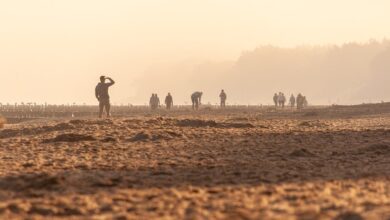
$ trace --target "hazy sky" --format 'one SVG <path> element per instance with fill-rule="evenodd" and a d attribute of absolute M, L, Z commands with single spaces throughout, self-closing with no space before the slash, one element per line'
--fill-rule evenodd
<path fill-rule="evenodd" d="M 372 38 L 381 39 L 390 36 L 390 0 L 296 0 L 292 1 L 284 0 L 154 0 L 112 0 L 0 0 L 0 75 L 2 79 L 0 90 L 0 103 L 25 101 L 59 103 L 83 102 L 95 103 L 93 90 L 101 73 L 110 75 L 119 82 L 112 90 L 112 101 L 118 103 L 138 102 L 134 97 L 138 88 L 131 88 L 132 81 L 148 69 L 162 64 L 180 62 L 187 60 L 207 60 L 220 61 L 237 59 L 244 50 L 252 50 L 258 46 L 270 44 L 289 48 L 296 45 L 339 44 L 347 42 L 364 42 Z"/>

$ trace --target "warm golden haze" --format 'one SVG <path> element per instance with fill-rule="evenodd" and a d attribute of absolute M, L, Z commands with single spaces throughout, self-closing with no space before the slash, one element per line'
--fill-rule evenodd
<path fill-rule="evenodd" d="M 264 219 L 301 220 L 341 220 L 390 219 L 390 0 L 115 0 L 0 0 L 0 219 L 102 219 L 125 220 L 137 219 L 155 220 L 168 219 L 253 220 Z"/>
<path fill-rule="evenodd" d="M 0 74 L 4 83 L 0 88 L 0 102 L 44 102 L 60 104 L 73 102 L 95 104 L 93 92 L 97 77 L 102 74 L 110 75 L 119 82 L 113 90 L 113 103 L 146 104 L 152 92 L 166 93 L 171 91 L 179 103 L 189 102 L 191 92 L 202 89 L 205 93 L 205 101 L 212 103 L 222 87 L 232 94 L 231 101 L 244 104 L 266 104 L 273 93 L 279 90 L 290 92 L 300 91 L 313 94 L 312 102 L 321 104 L 336 103 L 357 103 L 385 99 L 372 95 L 360 98 L 359 91 L 372 77 L 374 81 L 385 81 L 378 77 L 379 72 L 366 70 L 372 60 L 351 58 L 348 62 L 333 62 L 334 67 L 310 69 L 317 58 L 313 55 L 306 61 L 284 56 L 278 60 L 268 52 L 252 61 L 257 71 L 240 70 L 237 74 L 245 74 L 244 81 L 219 81 L 225 70 L 232 71 L 231 66 L 242 59 L 241 51 L 252 51 L 260 45 L 273 45 L 279 48 L 293 48 L 297 45 L 342 45 L 349 42 L 367 43 L 369 39 L 381 40 L 390 36 L 388 7 L 390 3 L 384 0 L 364 1 L 349 0 L 313 1 L 306 0 L 286 1 L 257 1 L 253 0 L 237 1 L 181 1 L 177 0 L 157 1 L 132 1 L 120 0 L 114 1 L 92 0 L 77 1 L 43 0 L 30 1 L 24 0 L 0 1 Z M 341 73 L 340 80 L 345 80 L 341 90 L 337 84 L 333 94 L 319 94 L 323 84 L 318 78 L 339 78 Z M 296 66 L 294 70 L 282 70 L 275 75 L 268 75 L 269 58 L 275 63 L 275 68 L 292 65 Z M 307 76 L 300 81 L 310 86 L 288 86 L 297 82 L 295 74 Z M 373 86 L 374 91 L 364 89 L 362 93 L 381 93 L 379 88 L 368 83 L 367 87 Z M 246 92 L 246 79 L 260 88 L 268 88 L 255 90 L 251 84 Z M 357 71 L 353 68 L 356 63 L 364 66 L 364 70 Z M 381 56 L 381 49 L 385 53 L 388 46 L 384 45 L 375 56 Z M 362 50 L 362 55 L 369 59 L 371 52 Z M 351 75 L 357 75 L 350 83 Z M 159 79 L 157 84 L 154 75 Z M 303 52 L 298 48 L 297 53 Z"/>

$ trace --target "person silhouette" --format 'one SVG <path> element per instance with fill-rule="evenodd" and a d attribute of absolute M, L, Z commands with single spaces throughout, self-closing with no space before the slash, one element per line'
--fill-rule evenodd
<path fill-rule="evenodd" d="M 226 106 L 226 102 L 227 96 L 224 90 L 222 88 L 220 95 L 219 94 L 220 100 L 220 104 L 221 108 L 224 108 Z"/>
<path fill-rule="evenodd" d="M 166 107 L 169 111 L 173 105 L 173 99 L 170 93 L 169 92 L 165 99 L 165 100 Z"/>
<path fill-rule="evenodd" d="M 95 89 L 95 95 L 97 99 L 99 102 L 99 118 L 102 118 L 103 112 L 105 108 L 107 116 L 108 117 L 110 117 L 110 97 L 108 92 L 109 88 L 110 87 L 115 84 L 114 80 L 113 80 L 109 77 L 102 76 L 100 77 L 100 81 L 98 84 Z M 110 82 L 106 83 L 105 82 L 106 78 Z"/>
<path fill-rule="evenodd" d="M 289 102 L 292 109 L 293 108 L 295 107 L 296 99 L 293 94 L 291 94 Z"/>
<path fill-rule="evenodd" d="M 192 105 L 192 109 L 195 110 L 195 109 L 198 110 L 199 106 L 201 103 L 201 98 L 203 94 L 202 92 L 194 92 L 191 96 Z"/>
<path fill-rule="evenodd" d="M 273 97 L 273 100 L 276 108 L 278 105 L 278 95 L 276 92 Z"/>

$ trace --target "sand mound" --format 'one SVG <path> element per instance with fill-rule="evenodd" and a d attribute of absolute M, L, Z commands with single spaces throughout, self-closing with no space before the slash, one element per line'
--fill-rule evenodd
<path fill-rule="evenodd" d="M 150 141 L 167 140 L 171 140 L 178 137 L 182 137 L 182 135 L 173 131 L 166 131 L 150 132 L 142 131 L 133 136 L 132 138 L 128 139 L 128 141 L 133 142 L 141 142 Z"/>
<path fill-rule="evenodd" d="M 75 127 L 75 126 L 69 123 L 59 123 L 59 124 L 52 126 L 46 126 L 42 127 L 42 130 L 45 131 L 58 131 L 70 129 L 74 129 Z"/>
<path fill-rule="evenodd" d="M 123 120 L 124 123 L 138 124 L 142 122 L 142 120 L 138 119 L 126 119 L 128 120 Z"/>
<path fill-rule="evenodd" d="M 318 116 L 320 114 L 318 112 L 312 111 L 311 112 L 307 112 L 302 115 L 306 117 L 314 116 Z"/>
<path fill-rule="evenodd" d="M 321 122 L 317 120 L 315 121 L 304 121 L 298 124 L 298 126 L 303 127 L 322 127 L 327 126 L 326 124 Z"/>
<path fill-rule="evenodd" d="M 0 184 L 0 188 L 3 189 L 16 191 L 31 190 L 31 189 L 36 190 L 53 190 L 58 188 L 63 180 L 63 178 L 50 174 L 44 173 L 40 173 L 42 174 L 27 174 L 19 176 L 11 176 L 1 179 Z"/>
<path fill-rule="evenodd" d="M 249 118 L 247 117 L 233 117 L 231 118 L 230 118 L 226 121 L 249 121 Z"/>
<path fill-rule="evenodd" d="M 106 119 L 104 120 L 96 120 L 88 121 L 87 120 L 88 124 L 104 125 L 112 125 L 115 123 L 110 119 Z"/>
<path fill-rule="evenodd" d="M 304 126 L 311 127 L 311 123 L 307 121 L 305 121 L 298 124 L 300 126 Z"/>
<path fill-rule="evenodd" d="M 75 120 L 70 120 L 69 123 L 70 124 L 76 125 L 85 124 L 86 121 L 85 120 L 81 120 L 77 119 Z"/>
<path fill-rule="evenodd" d="M 182 135 L 178 133 L 171 131 L 164 131 L 166 132 L 162 132 L 155 134 L 153 134 L 151 140 L 155 141 L 160 140 L 171 140 L 177 137 L 181 137 Z"/>
<path fill-rule="evenodd" d="M 176 123 L 177 126 L 188 127 L 216 127 L 217 125 L 217 123 L 213 120 L 209 120 L 191 119 L 185 119 L 183 120 L 178 120 Z"/>
<path fill-rule="evenodd" d="M 138 133 L 134 136 L 132 138 L 128 139 L 128 141 L 133 142 L 142 141 L 146 141 L 150 139 L 150 134 L 144 132 L 140 132 Z"/>
<path fill-rule="evenodd" d="M 363 147 L 357 150 L 356 153 L 359 154 L 365 154 L 369 153 L 379 155 L 390 155 L 390 145 L 381 143 L 376 143 L 378 144 L 373 144 L 369 146 Z"/>
<path fill-rule="evenodd" d="M 70 119 L 69 124 L 76 125 L 112 125 L 113 123 L 114 122 L 110 119 L 98 120 L 86 120 L 74 119 L 76 120 L 71 120 Z"/>
<path fill-rule="evenodd" d="M 222 123 L 218 125 L 220 126 L 218 127 L 231 128 L 251 128 L 256 127 L 250 123 Z"/>
<path fill-rule="evenodd" d="M 230 123 L 231 122 L 225 123 L 217 123 L 217 122 L 213 120 L 209 120 L 191 119 L 184 119 L 182 120 L 178 120 L 176 123 L 177 126 L 188 127 L 210 127 L 229 128 L 252 128 L 254 127 L 252 124 L 248 123 L 234 123 L 236 122 Z"/>
<path fill-rule="evenodd" d="M 311 157 L 316 155 L 314 154 L 308 150 L 304 148 L 300 148 L 300 149 L 295 150 L 289 154 L 291 155 L 289 156 L 298 157 Z"/>
<path fill-rule="evenodd" d="M 97 139 L 90 135 L 77 134 L 75 133 L 69 133 L 67 134 L 61 134 L 55 137 L 56 138 L 48 139 L 44 140 L 43 143 L 60 142 L 71 142 L 88 141 L 93 141 Z"/>
<path fill-rule="evenodd" d="M 0 139 L 3 138 L 9 138 L 18 136 L 29 135 L 37 135 L 45 133 L 47 133 L 55 131 L 59 131 L 70 130 L 75 128 L 75 126 L 69 123 L 59 123 L 59 124 L 48 126 L 35 127 L 18 129 L 5 129 L 1 131 L 0 132 Z"/>
<path fill-rule="evenodd" d="M 5 138 L 13 137 L 16 136 L 21 133 L 21 131 L 16 129 L 5 129 L 1 131 L 0 132 L 0 139 Z"/>
<path fill-rule="evenodd" d="M 157 117 L 157 118 L 150 119 L 144 122 L 147 124 L 161 124 L 164 120 L 165 119 L 161 117 Z"/>
<path fill-rule="evenodd" d="M 100 141 L 105 142 L 117 142 L 117 139 L 113 137 L 109 136 L 104 138 Z"/>
<path fill-rule="evenodd" d="M 345 212 L 347 213 L 343 213 L 335 217 L 335 220 L 364 220 L 364 218 L 360 215 L 356 213 L 352 212 Z"/>

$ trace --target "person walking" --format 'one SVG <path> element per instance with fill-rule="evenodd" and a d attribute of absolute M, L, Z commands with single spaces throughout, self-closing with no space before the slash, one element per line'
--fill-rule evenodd
<path fill-rule="evenodd" d="M 220 95 L 219 94 L 220 100 L 220 104 L 221 108 L 224 108 L 226 106 L 226 102 L 227 96 L 224 90 L 222 88 Z"/>
<path fill-rule="evenodd" d="M 170 93 L 169 92 L 165 99 L 166 109 L 169 110 L 170 110 L 173 105 L 173 99 Z"/>

